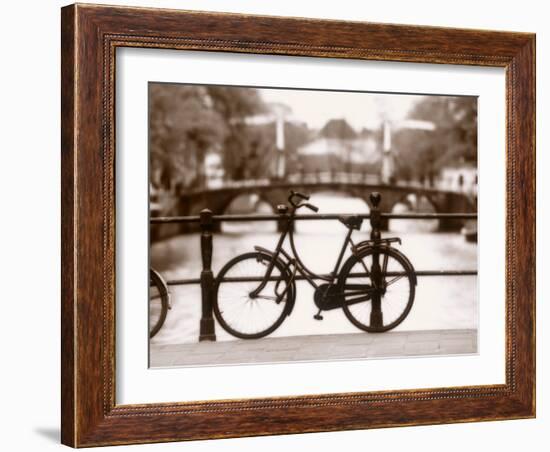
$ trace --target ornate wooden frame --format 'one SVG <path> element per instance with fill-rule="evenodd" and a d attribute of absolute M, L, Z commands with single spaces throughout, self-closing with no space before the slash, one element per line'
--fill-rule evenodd
<path fill-rule="evenodd" d="M 85 5 L 76 4 L 62 8 L 62 432 L 62 442 L 74 447 L 353 429 L 535 417 L 535 34 L 335 21 Z M 115 48 L 124 46 L 325 57 L 505 67 L 506 73 L 507 142 L 506 147 L 506 384 L 499 385 L 252 399 L 119 406 L 115 404 L 114 318 L 115 314 L 114 96 Z"/>

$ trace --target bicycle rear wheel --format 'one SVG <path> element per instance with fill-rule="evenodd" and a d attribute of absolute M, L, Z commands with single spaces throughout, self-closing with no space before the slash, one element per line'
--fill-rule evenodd
<path fill-rule="evenodd" d="M 250 252 L 236 257 L 227 263 L 220 272 L 216 280 L 214 303 L 214 313 L 221 327 L 232 335 L 242 339 L 256 339 L 269 335 L 281 325 L 288 313 L 290 306 L 289 300 L 293 293 L 288 276 L 282 262 L 275 260 L 273 269 L 269 281 L 256 297 L 250 295 L 259 285 L 273 259 L 269 254 L 258 252 Z"/>
<path fill-rule="evenodd" d="M 165 321 L 169 307 L 169 299 L 168 288 L 160 274 L 154 270 L 150 268 L 149 300 L 149 337 L 152 338 L 158 333 Z"/>
<path fill-rule="evenodd" d="M 371 332 L 384 332 L 394 328 L 404 321 L 412 307 L 415 295 L 415 282 L 414 271 L 406 258 L 400 253 L 388 247 L 378 248 L 368 248 L 356 256 L 351 256 L 343 266 L 339 279 L 339 287 L 343 295 L 343 310 L 346 316 L 355 326 L 364 331 Z M 381 273 L 381 283 L 378 288 L 373 277 L 373 254 L 377 254 Z M 375 323 L 371 314 L 373 310 L 373 296 L 380 296 L 380 315 Z"/>

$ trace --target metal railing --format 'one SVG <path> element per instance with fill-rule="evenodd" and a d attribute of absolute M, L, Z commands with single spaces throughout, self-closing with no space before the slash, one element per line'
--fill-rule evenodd
<path fill-rule="evenodd" d="M 379 218 L 386 219 L 432 220 L 443 219 L 454 219 L 458 220 L 477 219 L 477 213 L 425 213 L 415 214 L 411 213 L 395 214 L 381 213 Z M 271 214 L 231 214 L 215 215 L 208 209 L 204 209 L 201 213 L 209 211 L 213 222 L 272 221 L 278 221 L 287 218 L 287 215 Z M 150 222 L 154 224 L 187 223 L 201 223 L 201 215 L 193 215 L 190 216 L 151 217 Z M 295 220 L 337 220 L 341 214 L 302 214 L 300 215 L 295 215 Z M 370 219 L 372 214 L 357 214 L 361 219 Z"/>
<path fill-rule="evenodd" d="M 273 214 L 229 215 L 214 215 L 210 209 L 203 209 L 199 215 L 186 216 L 150 217 L 150 224 L 200 224 L 200 241 L 202 268 L 199 278 L 176 279 L 167 281 L 168 286 L 200 284 L 201 288 L 201 311 L 199 341 L 216 341 L 213 313 L 213 302 L 215 278 L 212 268 L 213 242 L 214 224 L 222 222 L 228 222 L 281 221 L 288 217 L 287 215 Z M 473 220 L 477 219 L 477 213 L 405 213 L 401 214 L 383 213 L 379 211 L 378 207 L 372 207 L 370 214 L 358 214 L 363 219 L 369 219 L 373 230 L 381 228 L 382 220 L 398 219 L 417 220 L 435 220 L 440 219 Z M 474 276 L 478 274 L 477 270 L 415 270 L 415 276 L 420 277 L 457 276 Z M 295 216 L 296 221 L 337 220 L 342 214 L 304 214 Z M 262 281 L 260 277 L 243 277 L 235 278 L 235 282 Z M 295 280 L 305 280 L 303 276 L 296 274 Z M 228 282 L 229 278 L 223 280 Z"/>

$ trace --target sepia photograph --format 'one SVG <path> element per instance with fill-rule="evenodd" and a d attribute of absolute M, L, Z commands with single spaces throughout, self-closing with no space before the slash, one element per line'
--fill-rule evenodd
<path fill-rule="evenodd" d="M 149 366 L 153 368 L 231 365 L 478 354 L 479 310 L 477 271 L 478 142 L 477 97 L 414 93 L 392 93 L 148 82 L 149 212 Z"/>

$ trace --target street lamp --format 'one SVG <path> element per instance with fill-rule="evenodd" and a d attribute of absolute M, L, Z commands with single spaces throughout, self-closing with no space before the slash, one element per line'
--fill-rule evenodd
<path fill-rule="evenodd" d="M 246 124 L 258 125 L 275 123 L 275 145 L 277 152 L 275 166 L 275 174 L 277 178 L 284 178 L 286 170 L 284 151 L 285 151 L 285 123 L 290 117 L 292 111 L 287 105 L 280 103 L 269 103 L 268 105 L 270 110 L 269 113 L 249 117 L 245 118 Z"/>

